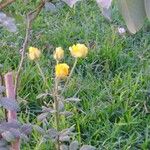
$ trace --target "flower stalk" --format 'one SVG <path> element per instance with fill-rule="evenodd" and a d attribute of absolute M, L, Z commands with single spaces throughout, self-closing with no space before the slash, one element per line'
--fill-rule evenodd
<path fill-rule="evenodd" d="M 55 116 L 55 123 L 57 131 L 59 132 L 60 128 L 60 123 L 59 125 L 60 121 L 59 123 L 60 117 L 59 110 L 59 106 L 58 91 L 58 87 L 59 81 L 57 77 L 55 78 L 55 82 L 54 97 L 54 102 Z M 60 150 L 59 135 L 58 135 L 57 139 L 56 143 L 57 141 L 56 145 L 56 149 L 59 150 Z"/>
<path fill-rule="evenodd" d="M 70 127 L 70 128 L 63 129 L 61 132 L 61 115 L 63 115 L 66 117 L 72 115 L 72 112 L 68 111 L 65 110 L 65 103 L 66 101 L 61 100 L 60 97 L 63 97 L 63 92 L 66 90 L 74 71 L 78 61 L 78 58 L 85 58 L 88 52 L 88 48 L 83 44 L 76 44 L 69 48 L 70 51 L 72 56 L 75 57 L 73 66 L 70 72 L 69 70 L 69 66 L 67 63 L 61 62 L 64 57 L 64 51 L 61 47 L 57 47 L 54 52 L 53 57 L 54 58 L 56 62 L 55 67 L 55 76 L 54 80 L 53 97 L 53 108 L 50 107 L 50 111 L 52 108 L 53 112 L 52 114 L 54 118 L 54 127 L 53 126 L 52 130 L 54 129 L 54 133 L 51 133 L 52 136 L 54 136 L 55 137 L 50 137 L 55 141 L 55 149 L 58 150 L 64 149 L 64 146 L 69 148 L 69 145 L 66 145 L 66 142 L 70 142 L 71 134 L 73 132 L 74 128 Z M 40 66 L 37 60 L 40 58 L 41 53 L 39 49 L 34 47 L 30 47 L 29 49 L 29 53 L 28 55 L 30 60 L 34 60 L 37 66 L 41 76 L 43 80 L 45 85 L 48 86 L 48 83 Z M 62 90 L 60 92 L 59 90 L 59 83 L 61 83 L 60 81 L 64 79 L 66 79 L 66 82 Z M 42 116 L 45 113 L 43 109 L 43 114 L 38 118 L 43 117 L 41 120 L 43 120 L 47 118 L 47 113 L 46 116 Z M 80 134 L 80 128 L 78 124 L 78 130 Z"/>
<path fill-rule="evenodd" d="M 78 61 L 78 58 L 75 58 L 74 64 L 71 70 L 66 82 L 62 91 L 61 94 L 63 94 L 68 85 L 74 71 Z"/>
<path fill-rule="evenodd" d="M 44 83 L 47 87 L 49 90 L 49 86 L 46 78 L 42 70 L 38 61 L 35 61 L 37 67 L 44 82 Z"/>

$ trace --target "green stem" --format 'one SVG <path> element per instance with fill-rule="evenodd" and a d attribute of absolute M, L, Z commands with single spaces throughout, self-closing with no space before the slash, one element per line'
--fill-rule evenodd
<path fill-rule="evenodd" d="M 78 59 L 76 58 L 73 66 L 68 77 L 63 89 L 61 93 L 62 94 L 63 94 L 65 90 L 68 85 L 69 82 L 71 78 L 75 68 L 77 64 Z"/>
<path fill-rule="evenodd" d="M 36 145 L 35 150 L 39 150 L 41 145 L 43 142 L 43 137 L 39 142 L 37 146 Z"/>
<path fill-rule="evenodd" d="M 49 89 L 48 83 L 41 68 L 38 62 L 39 61 L 35 61 L 37 67 L 44 82 L 48 89 Z"/>
<path fill-rule="evenodd" d="M 78 133 L 78 140 L 81 144 L 81 133 L 79 120 L 77 114 L 76 116 L 76 121 Z M 76 107 L 75 109 L 75 113 L 78 114 L 77 111 Z"/>
<path fill-rule="evenodd" d="M 59 82 L 57 78 L 55 78 L 55 86 L 54 99 L 54 104 L 56 113 L 55 114 L 55 122 L 57 131 L 59 132 L 59 122 L 60 118 L 59 113 L 59 106 L 58 93 L 58 86 Z M 59 135 L 57 139 L 56 149 L 59 150 L 60 150 Z"/>

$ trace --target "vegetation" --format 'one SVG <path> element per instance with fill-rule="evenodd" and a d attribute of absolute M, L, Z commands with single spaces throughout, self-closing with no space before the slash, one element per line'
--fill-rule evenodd
<path fill-rule="evenodd" d="M 82 101 L 74 107 L 67 105 L 67 110 L 74 112 L 73 117 L 68 120 L 64 118 L 60 128 L 65 128 L 75 124 L 76 134 L 77 140 L 83 144 L 87 144 L 95 146 L 98 150 L 103 149 L 109 150 L 120 149 L 124 150 L 131 149 L 141 149 L 145 150 L 150 149 L 150 115 L 149 117 L 150 108 L 149 104 L 150 95 L 149 91 L 150 87 L 150 41 L 149 36 L 150 32 L 148 26 L 144 26 L 143 30 L 135 35 L 131 35 L 127 33 L 122 36 L 118 34 L 117 27 L 123 23 L 114 5 L 113 12 L 115 21 L 110 25 L 102 16 L 95 2 L 90 0 L 85 2 L 81 2 L 71 9 L 61 2 L 55 11 L 42 9 L 42 11 L 33 23 L 31 41 L 30 46 L 36 47 L 41 50 L 42 56 L 38 62 L 42 69 L 49 85 L 52 89 L 55 62 L 53 55 L 55 48 L 61 46 L 64 50 L 66 55 L 64 60 L 73 67 L 73 59 L 70 55 L 68 47 L 72 46 L 75 43 L 85 43 L 89 49 L 89 53 L 85 59 L 79 59 L 72 77 L 67 89 L 64 93 L 64 97 L 77 97 Z M 18 99 L 21 107 L 17 117 L 21 123 L 30 123 L 41 126 L 43 128 L 51 127 L 53 122 L 49 120 L 48 125 L 40 122 L 36 117 L 42 112 L 41 107 L 46 105 L 52 99 L 51 96 L 38 98 L 40 94 L 48 92 L 35 62 L 29 60 L 27 56 L 25 61 L 19 82 Z M 19 0 L 9 6 L 3 11 L 10 12 L 17 22 L 18 31 L 14 33 L 9 32 L 3 28 L 0 28 L 0 64 L 2 64 L 1 73 L 5 74 L 9 71 L 17 71 L 19 63 L 21 47 L 25 34 L 25 15 L 29 10 L 33 10 L 38 2 L 32 1 L 26 4 Z M 37 130 L 33 130 L 29 138 L 29 141 L 21 145 L 22 150 L 32 149 L 39 150 L 53 150 L 51 140 L 44 142 L 42 136 Z M 2 118 L 4 114 L 2 110 L 1 114 Z"/>

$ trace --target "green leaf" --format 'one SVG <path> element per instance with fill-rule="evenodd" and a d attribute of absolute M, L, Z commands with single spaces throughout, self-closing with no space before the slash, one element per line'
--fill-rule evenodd
<path fill-rule="evenodd" d="M 57 8 L 54 4 L 50 2 L 46 2 L 45 5 L 45 10 L 50 12 L 53 13 L 57 11 Z"/>
<path fill-rule="evenodd" d="M 60 141 L 63 142 L 70 142 L 70 136 L 66 135 L 60 135 L 59 138 Z"/>
<path fill-rule="evenodd" d="M 145 0 L 145 8 L 146 14 L 149 20 L 150 20 L 150 0 Z"/>
<path fill-rule="evenodd" d="M 12 122 L 2 122 L 0 125 L 0 133 L 5 132 L 3 131 L 7 131 L 11 128 L 17 129 L 21 127 L 19 126 L 21 126 L 19 122 L 15 121 L 10 121 Z"/>
<path fill-rule="evenodd" d="M 59 114 L 64 116 L 66 117 L 70 117 L 74 114 L 72 112 L 68 111 L 62 111 L 64 112 L 60 112 Z"/>
<path fill-rule="evenodd" d="M 134 34 L 138 31 L 140 30 L 143 25 L 146 15 L 145 11 L 144 2 L 143 0 L 118 0 L 119 7 L 121 11 L 123 17 L 125 21 L 130 32 Z"/>
<path fill-rule="evenodd" d="M 3 106 L 5 109 L 13 111 L 18 111 L 19 110 L 19 106 L 15 100 L 10 98 L 4 97 L 0 99 L 0 106 Z"/>
<path fill-rule="evenodd" d="M 6 145 L 9 144 L 5 141 L 7 140 L 2 139 L 0 139 L 0 149 L 2 147 L 6 147 Z"/>
<path fill-rule="evenodd" d="M 1 12 L 0 13 L 0 25 L 4 27 L 9 31 L 12 32 L 16 32 L 17 31 L 17 27 L 13 18 L 7 16 L 5 13 Z"/>
<path fill-rule="evenodd" d="M 70 7 L 72 8 L 76 3 L 77 2 L 81 0 L 61 0 L 63 1 Z"/>
<path fill-rule="evenodd" d="M 10 131 L 6 131 L 1 134 L 4 139 L 9 142 L 11 142 L 15 140 L 15 138 L 11 132 Z"/>
<path fill-rule="evenodd" d="M 21 129 L 21 133 L 25 134 L 26 135 L 30 134 L 32 131 L 32 125 L 30 124 L 26 124 L 22 125 Z"/>
<path fill-rule="evenodd" d="M 113 0 L 96 0 L 97 3 L 100 8 L 102 13 L 104 17 L 110 21 L 111 21 L 111 7 L 110 9 L 112 1 Z"/>
<path fill-rule="evenodd" d="M 74 141 L 70 143 L 69 150 L 78 150 L 79 148 L 79 142 L 78 141 Z"/>
<path fill-rule="evenodd" d="M 39 121 L 43 121 L 44 120 L 48 117 L 49 113 L 41 113 L 41 114 L 37 116 L 37 120 Z"/>
<path fill-rule="evenodd" d="M 96 150 L 96 148 L 90 145 L 84 145 L 79 149 L 82 150 Z"/>
<path fill-rule="evenodd" d="M 42 112 L 45 113 L 55 113 L 56 111 L 52 108 L 48 107 L 50 108 L 43 106 L 42 107 Z"/>
<path fill-rule="evenodd" d="M 112 0 L 96 0 L 96 1 L 100 7 L 104 8 L 108 8 L 107 9 L 111 6 Z"/>
<path fill-rule="evenodd" d="M 75 129 L 75 125 L 74 125 L 69 128 L 63 129 L 60 133 L 60 134 L 65 135 L 71 135 L 72 133 Z"/>
<path fill-rule="evenodd" d="M 21 135 L 21 133 L 19 129 L 10 128 L 9 131 L 10 133 L 11 131 L 11 133 L 15 138 L 15 139 L 20 137 Z"/>
<path fill-rule="evenodd" d="M 5 91 L 5 87 L 4 86 L 0 86 L 0 94 Z"/>
<path fill-rule="evenodd" d="M 24 140 L 24 142 L 28 142 L 29 140 L 28 136 L 24 134 L 21 134 L 20 137 L 20 139 Z"/>
<path fill-rule="evenodd" d="M 37 125 L 35 125 L 33 126 L 34 130 L 43 135 L 45 134 L 45 130 L 39 126 Z"/>
<path fill-rule="evenodd" d="M 60 146 L 60 150 L 69 150 L 67 145 L 63 144 L 61 145 Z"/>
<path fill-rule="evenodd" d="M 53 139 L 57 138 L 58 134 L 58 131 L 55 129 L 52 128 L 47 130 L 47 134 L 50 139 Z"/>
<path fill-rule="evenodd" d="M 11 149 L 7 146 L 5 147 L 0 147 L 0 150 L 7 150 Z"/>
<path fill-rule="evenodd" d="M 64 103 L 62 101 L 58 101 L 58 111 L 64 111 L 65 107 L 64 109 Z"/>

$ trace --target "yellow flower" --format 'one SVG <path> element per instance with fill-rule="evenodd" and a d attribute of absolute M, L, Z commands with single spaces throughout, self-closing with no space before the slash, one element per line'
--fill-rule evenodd
<path fill-rule="evenodd" d="M 87 56 L 88 52 L 88 48 L 83 44 L 75 44 L 77 45 L 73 45 L 72 47 L 69 47 L 69 49 L 71 53 L 72 56 L 76 58 L 79 58 L 77 57 L 82 58 L 83 58 Z"/>
<path fill-rule="evenodd" d="M 57 64 L 55 67 L 55 73 L 56 77 L 61 78 L 65 78 L 69 73 L 69 66 L 65 63 L 59 63 L 61 64 Z"/>
<path fill-rule="evenodd" d="M 61 47 L 57 47 L 55 51 L 53 56 L 55 60 L 60 61 L 64 56 L 64 51 Z"/>
<path fill-rule="evenodd" d="M 38 48 L 32 47 L 30 47 L 29 50 L 29 54 L 28 55 L 30 60 L 34 60 L 37 59 L 41 56 L 41 52 Z"/>

